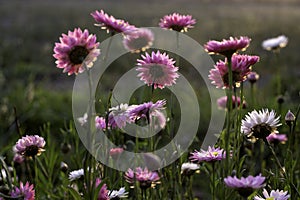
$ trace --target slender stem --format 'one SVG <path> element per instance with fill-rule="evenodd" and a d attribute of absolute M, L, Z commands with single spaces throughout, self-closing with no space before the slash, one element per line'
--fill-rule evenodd
<path fill-rule="evenodd" d="M 39 196 L 38 193 L 39 189 L 38 191 L 38 178 L 39 180 L 38 172 L 37 159 L 38 158 L 34 157 L 33 156 L 34 164 L 35 178 L 34 176 L 35 182 L 34 180 L 35 184 L 35 195 L 38 196 Z"/>
<path fill-rule="evenodd" d="M 215 200 L 216 199 L 215 194 L 215 162 L 212 162 L 212 200 Z"/>
<path fill-rule="evenodd" d="M 281 72 L 280 68 L 281 70 L 280 66 L 277 66 L 277 92 L 279 96 L 281 93 Z M 274 52 L 276 59 L 277 64 L 279 60 L 279 51 L 274 51 Z"/>

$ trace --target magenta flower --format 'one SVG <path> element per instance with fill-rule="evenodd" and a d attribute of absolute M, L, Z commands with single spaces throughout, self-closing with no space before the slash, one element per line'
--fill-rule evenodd
<path fill-rule="evenodd" d="M 287 134 L 281 134 L 271 133 L 270 135 L 266 137 L 267 141 L 269 141 L 271 143 L 276 143 L 274 144 L 280 143 L 284 144 L 288 139 L 286 135 Z"/>
<path fill-rule="evenodd" d="M 239 87 L 241 82 L 245 81 L 247 79 L 247 75 L 250 73 L 252 64 L 253 65 L 260 60 L 258 56 L 240 55 L 233 55 L 232 58 L 232 62 L 231 64 L 233 76 L 233 82 L 236 87 Z M 216 63 L 215 68 L 210 70 L 209 79 L 212 80 L 212 84 L 217 86 L 215 87 L 220 88 L 228 88 L 229 84 L 228 75 L 228 70 L 227 59 L 225 59 L 225 61 L 220 60 L 220 61 Z"/>
<path fill-rule="evenodd" d="M 100 130 L 106 129 L 106 122 L 104 118 L 102 117 L 96 116 L 95 119 L 95 127 Z"/>
<path fill-rule="evenodd" d="M 120 33 L 133 30 L 137 28 L 136 27 L 132 25 L 131 25 L 123 20 L 119 19 L 117 19 L 114 17 L 107 14 L 102 10 L 99 11 L 97 10 L 92 13 L 91 14 L 94 19 L 98 24 L 94 24 L 99 27 L 100 25 L 101 29 L 106 29 L 107 31 L 107 33 L 112 32 L 112 34 L 116 33 Z"/>
<path fill-rule="evenodd" d="M 247 37 L 241 36 L 240 38 L 236 38 L 230 37 L 228 40 L 224 39 L 221 41 L 212 40 L 208 42 L 204 46 L 205 50 L 211 54 L 219 54 L 223 55 L 227 57 L 230 57 L 239 50 L 241 50 L 243 51 L 249 46 L 251 39 Z"/>
<path fill-rule="evenodd" d="M 108 200 L 110 199 L 108 194 L 109 190 L 108 192 L 106 184 L 103 184 L 101 187 L 101 188 L 98 194 L 97 200 Z M 101 183 L 101 179 L 97 178 L 95 184 L 96 189 Z"/>
<path fill-rule="evenodd" d="M 20 187 L 15 187 L 11 192 L 11 197 L 16 197 L 23 196 L 21 197 L 25 199 L 23 200 L 33 200 L 35 199 L 35 195 L 34 184 L 30 185 L 29 182 L 26 182 L 26 183 L 24 186 L 22 182 L 20 182 Z"/>
<path fill-rule="evenodd" d="M 247 80 L 252 84 L 254 84 L 259 78 L 259 74 L 257 74 L 257 73 L 253 71 L 251 72 L 247 75 Z"/>
<path fill-rule="evenodd" d="M 264 198 L 259 196 L 255 196 L 254 199 L 255 200 L 287 200 L 291 197 L 290 196 L 287 191 L 280 190 L 280 192 L 277 188 L 277 190 L 272 190 L 269 195 L 268 191 L 265 188 L 263 191 Z"/>
<path fill-rule="evenodd" d="M 146 189 L 152 186 L 152 187 L 155 186 L 155 185 L 160 178 L 157 172 L 153 172 L 149 171 L 146 167 L 144 170 L 140 167 L 137 167 L 134 172 L 132 169 L 128 169 L 124 176 L 127 182 L 133 185 L 134 181 L 138 181 L 140 185 L 141 189 Z"/>
<path fill-rule="evenodd" d="M 224 179 L 226 186 L 237 190 L 241 196 L 246 197 L 250 196 L 254 191 L 256 189 L 258 189 L 264 187 L 264 185 L 265 177 L 261 176 L 261 174 L 257 175 L 259 176 L 249 176 L 245 178 L 243 177 L 240 179 L 235 176 L 234 177 L 228 176 L 228 177 Z"/>
<path fill-rule="evenodd" d="M 196 163 L 205 162 L 212 162 L 219 161 L 226 158 L 226 154 L 224 150 L 219 147 L 217 148 L 209 146 L 207 151 L 201 149 L 200 152 L 196 150 L 193 152 L 189 158 L 192 162 L 198 162 Z"/>
<path fill-rule="evenodd" d="M 189 15 L 181 15 L 177 13 L 174 13 L 172 14 L 164 16 L 160 21 L 159 26 L 162 28 L 170 29 L 175 31 L 182 32 L 187 32 L 188 28 L 193 28 L 196 23 L 196 20 L 191 17 L 193 16 Z"/>
<path fill-rule="evenodd" d="M 118 159 L 121 154 L 123 153 L 124 149 L 122 148 L 114 148 L 110 149 L 109 153 L 112 158 L 114 159 Z"/>
<path fill-rule="evenodd" d="M 224 97 L 219 97 L 221 98 L 217 99 L 217 103 L 218 107 L 222 109 L 226 109 L 227 107 L 227 96 L 222 96 Z M 237 104 L 237 107 L 239 107 L 241 103 L 240 97 L 235 98 L 235 96 L 232 96 L 232 108 L 235 108 Z M 244 100 L 243 103 L 242 108 L 246 108 L 247 106 L 246 102 Z"/>
<path fill-rule="evenodd" d="M 140 80 L 144 81 L 148 86 L 153 86 L 155 90 L 157 88 L 158 88 L 162 89 L 167 86 L 170 86 L 176 83 L 176 80 L 179 76 L 177 72 L 179 68 L 174 66 L 175 61 L 169 57 L 166 53 L 161 54 L 158 50 L 157 53 L 152 52 L 150 56 L 146 51 L 146 55 L 142 55 L 142 59 L 138 59 L 138 65 L 137 63 L 138 68 L 136 70 L 139 72 L 138 77 L 140 77 Z"/>
<path fill-rule="evenodd" d="M 154 35 L 151 30 L 144 28 L 137 28 L 137 29 L 130 31 L 125 32 L 124 35 L 123 44 L 125 48 L 133 53 L 139 53 L 140 51 L 144 51 L 150 47 L 151 46 L 152 46 L 154 39 Z"/>
<path fill-rule="evenodd" d="M 46 143 L 43 137 L 41 137 L 37 135 L 25 135 L 27 136 L 23 137 L 16 142 L 16 147 L 15 145 L 16 153 L 21 155 L 24 157 L 28 157 L 30 158 L 36 156 L 38 156 L 45 150 L 43 149 Z"/>
<path fill-rule="evenodd" d="M 64 34 L 59 38 L 61 43 L 55 43 L 54 52 L 53 56 L 57 59 L 56 62 L 58 68 L 63 68 L 63 72 L 65 73 L 67 72 L 69 76 L 74 73 L 77 74 L 83 72 L 85 69 L 85 67 L 90 68 L 92 67 L 94 62 L 100 54 L 100 50 L 96 48 L 98 48 L 99 44 L 96 40 L 96 36 L 91 34 L 91 36 L 86 28 L 83 32 L 80 28 L 75 28 L 73 32 L 71 31 L 68 32 L 68 35 Z"/>

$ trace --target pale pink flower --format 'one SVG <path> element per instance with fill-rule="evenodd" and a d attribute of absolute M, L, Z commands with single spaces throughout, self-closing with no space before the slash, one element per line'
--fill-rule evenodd
<path fill-rule="evenodd" d="M 224 150 L 219 147 L 217 148 L 209 146 L 207 151 L 206 151 L 202 149 L 201 148 L 200 152 L 196 150 L 193 152 L 189 158 L 192 162 L 213 162 L 222 160 L 226 158 L 226 154 Z"/>
<path fill-rule="evenodd" d="M 108 200 L 110 199 L 108 193 L 109 191 L 107 189 L 107 185 L 105 184 L 103 184 L 100 189 L 99 193 L 98 194 L 97 200 Z M 96 189 L 101 183 L 101 179 L 97 178 L 95 184 Z"/>
<path fill-rule="evenodd" d="M 95 127 L 100 130 L 106 129 L 106 122 L 104 118 L 102 117 L 96 116 L 95 119 Z"/>
<path fill-rule="evenodd" d="M 224 96 L 217 99 L 217 104 L 220 109 L 226 109 L 227 107 L 227 96 Z M 239 107 L 241 103 L 240 97 L 235 98 L 235 96 L 232 96 L 232 108 L 235 108 L 237 104 L 238 108 Z M 247 106 L 246 101 L 243 101 L 243 103 L 242 108 L 246 108 Z"/>
<path fill-rule="evenodd" d="M 137 28 L 137 29 L 130 31 L 126 31 L 124 34 L 123 44 L 125 48 L 133 53 L 139 53 L 140 51 L 144 51 L 152 46 L 154 39 L 154 35 L 150 29 L 142 28 Z"/>
<path fill-rule="evenodd" d="M 196 23 L 196 20 L 191 17 L 193 16 L 189 15 L 181 15 L 177 13 L 174 13 L 172 14 L 164 16 L 160 21 L 159 26 L 162 28 L 170 29 L 175 31 L 182 32 L 187 32 L 188 28 L 193 28 Z"/>
<path fill-rule="evenodd" d="M 288 139 L 286 135 L 287 134 L 283 134 L 271 133 L 270 135 L 265 138 L 271 143 L 280 143 L 284 144 Z"/>
<path fill-rule="evenodd" d="M 134 172 L 132 169 L 128 169 L 124 176 L 127 182 L 132 184 L 136 181 L 138 181 L 140 184 L 141 189 L 146 189 L 150 187 L 155 185 L 160 178 L 157 172 L 152 172 L 147 169 L 148 168 L 142 169 L 141 167 L 137 167 Z"/>

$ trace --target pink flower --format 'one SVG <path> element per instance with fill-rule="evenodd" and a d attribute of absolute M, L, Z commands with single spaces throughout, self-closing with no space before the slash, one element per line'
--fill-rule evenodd
<path fill-rule="evenodd" d="M 201 151 L 200 152 L 196 150 L 193 152 L 189 158 L 192 162 L 212 162 L 219 161 L 225 158 L 226 158 L 226 154 L 224 150 L 218 147 L 218 148 L 213 147 L 209 146 L 207 151 L 201 149 Z"/>
<path fill-rule="evenodd" d="M 63 68 L 63 72 L 65 73 L 67 72 L 69 76 L 74 73 L 77 74 L 83 72 L 85 69 L 85 67 L 90 68 L 92 67 L 94 62 L 100 54 L 100 50 L 96 48 L 98 48 L 99 44 L 96 40 L 96 36 L 91 34 L 91 36 L 86 28 L 83 32 L 80 28 L 75 28 L 73 32 L 71 31 L 68 32 L 68 35 L 64 34 L 59 38 L 61 43 L 55 43 L 54 52 L 53 56 L 57 59 L 56 62 L 58 68 Z"/>
<path fill-rule="evenodd" d="M 141 167 L 137 167 L 134 172 L 132 169 L 128 169 L 126 173 L 125 174 L 125 178 L 127 182 L 132 184 L 135 182 L 133 181 L 138 181 L 140 184 L 141 189 L 146 189 L 150 187 L 152 186 L 150 185 L 155 185 L 160 178 L 157 172 L 152 172 L 147 169 L 148 168 L 142 169 Z"/>
<path fill-rule="evenodd" d="M 95 119 L 95 127 L 100 130 L 106 129 L 106 122 L 104 118 L 102 117 L 96 116 Z"/>
<path fill-rule="evenodd" d="M 193 16 L 189 15 L 181 15 L 177 13 L 174 13 L 172 14 L 164 16 L 160 21 L 159 26 L 162 28 L 170 29 L 175 31 L 182 32 L 187 32 L 188 27 L 189 28 L 193 28 L 195 26 L 193 26 L 196 22 L 196 20 L 191 17 Z"/>
<path fill-rule="evenodd" d="M 27 136 L 23 137 L 16 142 L 16 147 L 15 145 L 16 153 L 21 155 L 24 157 L 32 157 L 40 155 L 44 150 L 45 149 L 43 149 L 46 143 L 43 137 L 41 137 L 37 135 L 29 135 L 31 136 L 25 135 Z"/>
<path fill-rule="evenodd" d="M 109 151 L 110 156 L 114 159 L 118 159 L 121 154 L 123 153 L 124 149 L 122 148 L 114 148 L 110 149 L 110 153 Z"/>
<path fill-rule="evenodd" d="M 150 47 L 153 43 L 154 39 L 154 35 L 151 30 L 144 28 L 137 28 L 137 29 L 130 31 L 124 32 L 125 36 L 123 40 L 123 44 L 125 48 L 133 53 L 139 53 L 140 51 L 144 51 Z"/>
<path fill-rule="evenodd" d="M 26 182 L 26 183 L 24 186 L 22 182 L 20 182 L 20 187 L 16 187 L 13 189 L 11 193 L 11 197 L 16 197 L 21 196 L 25 199 L 23 200 L 34 200 L 35 198 L 35 194 L 34 185 L 30 185 L 29 182 Z"/>
<path fill-rule="evenodd" d="M 248 81 L 252 84 L 256 82 L 259 78 L 259 74 L 255 73 L 257 72 L 251 71 L 253 72 L 250 72 L 247 76 Z"/>
<path fill-rule="evenodd" d="M 140 80 L 144 81 L 148 86 L 153 86 L 155 89 L 158 88 L 162 89 L 167 86 L 170 86 L 176 83 L 176 80 L 179 76 L 177 72 L 179 68 L 174 66 L 175 61 L 174 60 L 169 58 L 169 56 L 165 53 L 161 54 L 158 50 L 157 53 L 152 52 L 150 56 L 146 51 L 146 55 L 142 55 L 142 59 L 138 59 L 138 65 L 137 63 L 138 68 L 136 70 L 139 72 L 138 77 L 140 77 Z"/>
<path fill-rule="evenodd" d="M 226 109 L 227 107 L 227 96 L 222 96 L 224 97 L 219 97 L 221 98 L 217 99 L 217 103 L 218 107 L 222 109 Z M 241 102 L 240 97 L 235 98 L 235 96 L 232 96 L 232 108 L 235 108 L 237 104 L 238 108 L 239 107 Z M 246 108 L 247 105 L 245 101 L 243 101 L 243 103 L 242 108 Z"/>
<path fill-rule="evenodd" d="M 98 196 L 97 200 L 109 200 L 109 197 L 107 188 L 106 184 L 103 184 L 98 194 Z M 96 189 L 101 183 L 101 179 L 97 178 L 95 184 Z"/>
<path fill-rule="evenodd" d="M 219 54 L 229 57 L 233 54 L 239 50 L 244 50 L 248 47 L 251 40 L 251 39 L 247 37 L 241 36 L 240 38 L 236 38 L 230 37 L 228 40 L 224 39 L 221 41 L 212 40 L 208 42 L 204 46 L 205 50 L 211 54 Z"/>
<path fill-rule="evenodd" d="M 108 124 L 111 128 L 121 128 L 125 127 L 127 123 L 131 123 L 133 121 L 130 119 L 129 112 L 131 108 L 132 107 L 127 105 L 129 104 L 123 104 L 121 103 L 120 105 L 113 107 L 109 109 Z"/>
<path fill-rule="evenodd" d="M 94 19 L 98 24 L 94 24 L 99 27 L 100 25 L 101 29 L 106 29 L 108 33 L 109 32 L 112 32 L 112 34 L 117 33 L 119 33 L 129 31 L 136 29 L 136 27 L 131 25 L 123 20 L 114 18 L 113 16 L 110 16 L 107 14 L 102 10 L 98 11 L 97 9 L 95 12 L 91 13 L 91 14 Z"/>
<path fill-rule="evenodd" d="M 271 133 L 270 135 L 266 137 L 267 140 L 272 143 L 282 143 L 284 144 L 288 139 L 286 135 L 287 134 L 281 134 Z"/>
<path fill-rule="evenodd" d="M 268 191 L 265 188 L 263 191 L 264 198 L 263 198 L 259 196 L 255 196 L 254 199 L 255 200 L 287 200 L 291 197 L 290 196 L 287 191 L 280 190 L 280 192 L 277 188 L 277 190 L 272 190 L 269 195 Z"/>
<path fill-rule="evenodd" d="M 231 65 L 233 76 L 233 85 L 234 83 L 236 87 L 239 87 L 240 82 L 242 82 L 246 80 L 247 76 L 251 71 L 250 67 L 260 60 L 258 56 L 240 55 L 233 55 L 232 57 L 232 61 Z M 210 70 L 209 79 L 212 80 L 212 84 L 217 86 L 215 87 L 220 88 L 228 88 L 229 84 L 228 75 L 228 68 L 227 59 L 224 61 L 221 60 L 216 63 L 215 68 Z"/>

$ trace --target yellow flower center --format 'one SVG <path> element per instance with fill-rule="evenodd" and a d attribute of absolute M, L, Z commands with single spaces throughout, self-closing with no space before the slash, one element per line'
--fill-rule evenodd
<path fill-rule="evenodd" d="M 215 157 L 218 156 L 218 152 L 212 152 L 212 153 Z"/>
<path fill-rule="evenodd" d="M 266 198 L 266 200 L 275 200 L 275 198 L 273 197 L 269 197 L 271 198 Z"/>

